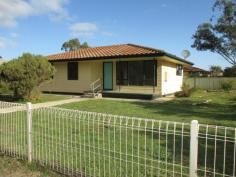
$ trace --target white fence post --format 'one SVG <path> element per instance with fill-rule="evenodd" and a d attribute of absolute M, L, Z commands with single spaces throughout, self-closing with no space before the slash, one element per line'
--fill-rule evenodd
<path fill-rule="evenodd" d="M 30 162 L 31 164 L 32 160 L 32 105 L 29 101 L 27 104 L 27 135 L 28 151 L 28 162 Z"/>
<path fill-rule="evenodd" d="M 191 123 L 190 141 L 190 161 L 189 166 L 190 164 L 190 170 L 189 168 L 190 175 L 188 176 L 193 177 L 197 177 L 197 170 L 198 154 L 198 137 L 199 125 L 197 120 L 193 120 Z"/>

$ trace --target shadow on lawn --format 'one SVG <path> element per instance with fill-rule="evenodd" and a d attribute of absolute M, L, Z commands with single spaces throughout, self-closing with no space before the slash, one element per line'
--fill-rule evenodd
<path fill-rule="evenodd" d="M 174 116 L 186 118 L 195 116 L 201 118 L 205 119 L 203 118 L 214 120 L 232 120 L 232 121 L 236 120 L 236 104 L 230 104 L 208 103 L 204 103 L 197 101 L 186 100 L 178 100 L 162 103 L 151 103 L 135 102 L 131 103 L 139 106 L 154 113 L 155 114 L 157 114 L 165 116 Z M 232 99 L 236 101 L 236 97 Z"/>
<path fill-rule="evenodd" d="M 13 102 L 17 102 L 23 100 L 21 98 L 17 98 L 11 95 L 1 95 L 0 93 L 0 101 Z"/>
<path fill-rule="evenodd" d="M 231 103 L 235 103 L 236 105 L 236 97 L 234 97 L 229 100 L 233 102 Z"/>

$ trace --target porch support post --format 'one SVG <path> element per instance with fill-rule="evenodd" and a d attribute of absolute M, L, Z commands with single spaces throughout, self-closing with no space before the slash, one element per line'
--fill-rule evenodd
<path fill-rule="evenodd" d="M 117 71 L 119 72 L 116 71 L 116 75 L 118 73 L 119 75 L 118 79 L 119 77 L 119 83 L 120 81 L 120 74 L 121 76 L 120 71 L 121 70 Z M 120 69 L 120 62 L 120 58 L 118 61 L 119 65 L 119 69 Z M 119 84 L 119 93 L 120 91 L 120 82 Z M 116 63 L 116 70 L 117 70 L 117 61 Z M 117 79 L 117 76 L 116 77 Z M 117 80 L 116 79 L 116 81 L 117 81 Z"/>
<path fill-rule="evenodd" d="M 153 94 L 155 94 L 155 88 L 156 74 L 156 68 L 157 66 L 155 62 L 155 59 L 153 59 L 153 69 L 154 73 L 153 82 Z"/>

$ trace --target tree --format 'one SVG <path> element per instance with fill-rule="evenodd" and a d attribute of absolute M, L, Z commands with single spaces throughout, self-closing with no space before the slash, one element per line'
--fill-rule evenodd
<path fill-rule="evenodd" d="M 200 51 L 205 51 L 209 50 L 209 51 L 217 53 L 223 57 L 226 61 L 235 66 L 236 64 L 236 0 L 216 0 L 216 1 L 213 7 L 213 13 L 215 13 L 215 16 L 212 16 L 210 22 L 199 25 L 196 32 L 193 36 L 194 42 L 192 46 L 194 48 L 195 48 Z"/>
<path fill-rule="evenodd" d="M 27 53 L 25 53 L 17 59 L 14 59 L 0 66 L 0 79 L 8 85 L 9 89 L 13 91 L 15 97 L 18 98 L 25 98 L 29 99 L 34 91 L 38 89 L 38 85 L 39 86 L 46 80 L 47 80 L 51 79 L 55 72 L 55 68 L 49 63 L 45 57 L 38 55 L 34 55 Z"/>
<path fill-rule="evenodd" d="M 84 42 L 81 46 L 81 48 L 89 48 L 89 46 L 87 42 Z"/>
<path fill-rule="evenodd" d="M 72 51 L 77 50 L 81 48 L 87 48 L 89 47 L 87 42 L 84 42 L 81 46 L 79 39 L 77 38 L 73 38 L 75 39 L 70 39 L 70 40 L 63 43 L 61 49 L 61 50 L 68 51 Z"/>
<path fill-rule="evenodd" d="M 223 71 L 221 67 L 216 65 L 212 65 L 209 70 L 210 70 L 212 76 L 222 76 Z"/>
<path fill-rule="evenodd" d="M 224 69 L 224 71 L 223 75 L 226 77 L 236 77 L 236 66 L 232 66 L 234 67 L 228 67 Z"/>

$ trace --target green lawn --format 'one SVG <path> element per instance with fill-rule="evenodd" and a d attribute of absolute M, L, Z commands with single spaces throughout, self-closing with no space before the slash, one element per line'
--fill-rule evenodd
<path fill-rule="evenodd" d="M 75 111 L 66 111 L 62 109 L 47 108 L 33 111 L 33 159 L 38 161 L 46 165 L 51 166 L 58 164 L 59 169 L 66 171 L 68 166 L 78 172 L 85 173 L 89 176 L 133 176 L 157 176 L 160 172 L 160 177 L 169 176 L 180 176 L 181 170 L 188 177 L 189 155 L 189 125 L 185 125 L 184 131 L 187 135 L 182 137 L 178 132 L 175 137 L 172 131 L 181 132 L 183 125 L 177 125 L 176 130 L 173 124 L 165 122 L 155 122 L 153 128 L 150 120 L 146 125 L 146 121 L 127 119 L 120 117 L 113 118 L 87 114 L 80 114 Z M 202 123 L 232 126 L 236 127 L 235 119 L 236 111 L 234 102 L 236 101 L 236 91 L 228 93 L 224 92 L 208 92 L 199 91 L 189 98 L 179 98 L 170 102 L 160 103 L 152 103 L 133 101 L 134 102 L 103 100 L 93 100 L 63 105 L 60 107 L 93 112 L 100 112 L 114 114 L 183 122 L 189 122 L 193 119 L 197 119 Z M 15 112 L 8 114 L 0 115 L 0 148 L 26 156 L 27 138 L 25 133 L 26 127 L 26 112 Z M 213 158 L 215 150 L 213 145 L 217 144 L 216 155 L 216 172 L 223 173 L 224 147 L 226 147 L 225 160 L 225 173 L 232 176 L 233 170 L 232 166 L 233 162 L 234 142 L 228 142 L 224 144 L 224 131 L 218 131 L 219 138 L 216 142 L 210 139 L 207 143 L 207 170 L 213 172 Z M 204 170 L 205 158 L 205 149 L 206 145 L 205 136 L 199 140 L 199 154 L 198 167 Z M 234 138 L 234 129 L 230 133 L 228 129 L 227 137 Z M 183 158 L 181 163 L 181 147 L 183 147 Z M 203 172 L 199 172 L 199 176 L 204 176 Z M 204 136 L 205 129 L 200 129 Z M 207 100 L 209 104 L 201 104 Z M 213 176 L 210 173 L 205 176 Z M 212 133 L 212 128 L 208 133 Z M 174 168 L 175 173 L 171 173 Z"/>
<path fill-rule="evenodd" d="M 155 119 L 182 122 L 189 122 L 195 119 L 199 121 L 200 123 L 218 125 L 230 126 L 236 127 L 236 91 L 229 92 L 217 91 L 219 92 L 214 92 L 196 91 L 191 97 L 187 98 L 178 98 L 172 101 L 167 102 L 163 103 L 151 103 L 134 101 L 132 102 L 123 101 L 103 100 L 92 100 L 69 104 L 63 105 L 60 107 L 71 109 L 76 109 L 84 111 L 107 113 L 117 115 L 121 115 Z M 205 104 L 203 102 L 207 101 L 208 99 L 209 103 Z"/>
<path fill-rule="evenodd" d="M 33 103 L 41 103 L 45 102 L 56 101 L 68 99 L 72 98 L 72 96 L 66 95 L 61 95 L 47 94 L 43 94 L 38 98 L 40 99 L 30 101 Z M 27 100 L 23 100 L 23 102 L 27 102 Z"/>

